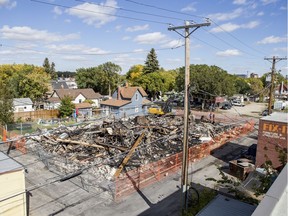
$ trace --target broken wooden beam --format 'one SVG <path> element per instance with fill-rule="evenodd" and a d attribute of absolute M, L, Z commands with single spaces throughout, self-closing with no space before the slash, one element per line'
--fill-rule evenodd
<path fill-rule="evenodd" d="M 106 147 L 100 146 L 102 145 L 92 144 L 88 143 L 79 141 L 71 140 L 60 139 L 56 139 L 58 143 L 59 142 L 71 144 L 81 145 L 83 146 L 92 147 L 104 149 Z"/>
<path fill-rule="evenodd" d="M 143 138 L 145 133 L 143 132 L 137 139 L 135 143 L 133 145 L 129 152 L 123 160 L 116 172 L 115 171 L 114 177 L 117 178 L 118 178 L 118 177 L 123 169 L 125 165 L 126 165 L 133 153 L 136 149 L 137 147 L 141 142 Z"/>

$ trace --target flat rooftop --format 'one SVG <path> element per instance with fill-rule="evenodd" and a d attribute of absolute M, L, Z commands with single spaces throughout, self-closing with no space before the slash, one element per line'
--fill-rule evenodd
<path fill-rule="evenodd" d="M 261 120 L 269 121 L 278 122 L 284 123 L 288 123 L 288 113 L 276 112 L 273 113 L 268 116 L 264 116 L 266 117 L 261 118 Z"/>
<path fill-rule="evenodd" d="M 5 154 L 6 153 L 0 152 L 0 175 L 6 173 L 6 172 L 10 172 L 17 171 L 23 169 L 23 166 Z"/>
<path fill-rule="evenodd" d="M 247 216 L 251 216 L 254 211 L 256 208 L 256 206 L 251 205 L 238 200 L 233 199 L 219 194 L 196 215 L 197 216 Z"/>

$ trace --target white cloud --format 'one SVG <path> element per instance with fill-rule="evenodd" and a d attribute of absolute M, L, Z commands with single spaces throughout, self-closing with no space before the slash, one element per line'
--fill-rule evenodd
<path fill-rule="evenodd" d="M 130 40 L 132 38 L 129 36 L 125 36 L 121 39 L 124 40 Z"/>
<path fill-rule="evenodd" d="M 279 0 L 261 0 L 261 1 L 263 5 L 267 5 L 273 3 L 275 3 Z"/>
<path fill-rule="evenodd" d="M 101 5 L 97 5 L 88 3 L 84 3 L 68 9 L 65 11 L 69 14 L 77 17 L 83 20 L 83 22 L 89 25 L 93 25 L 96 27 L 100 27 L 105 24 L 114 21 L 116 18 L 112 15 L 115 15 L 117 11 L 114 7 L 117 7 L 117 2 L 114 0 L 106 0 L 106 2 L 105 3 L 101 3 Z"/>
<path fill-rule="evenodd" d="M 115 27 L 116 32 L 117 31 L 121 30 L 122 26 L 123 25 L 118 25 L 116 26 Z"/>
<path fill-rule="evenodd" d="M 126 31 L 129 32 L 141 31 L 148 30 L 149 29 L 149 25 L 147 24 L 141 26 L 139 25 L 126 28 Z"/>
<path fill-rule="evenodd" d="M 275 48 L 272 50 L 276 52 L 280 51 L 287 52 L 288 47 L 287 49 L 287 47 L 277 47 L 279 48 Z"/>
<path fill-rule="evenodd" d="M 244 11 L 242 8 L 237 8 L 239 9 L 235 9 L 233 12 L 229 13 L 217 13 L 208 15 L 207 17 L 211 18 L 212 20 L 225 21 L 229 20 L 234 19 L 242 15 Z"/>
<path fill-rule="evenodd" d="M 144 52 L 144 50 L 142 49 L 137 49 L 133 50 L 133 52 Z"/>
<path fill-rule="evenodd" d="M 281 5 L 280 10 L 287 10 L 287 7 L 283 6 L 282 7 Z"/>
<path fill-rule="evenodd" d="M 69 19 L 65 19 L 64 22 L 67 23 L 71 23 L 71 20 Z"/>
<path fill-rule="evenodd" d="M 258 26 L 259 24 L 259 22 L 257 21 L 251 21 L 251 22 L 244 24 L 241 25 L 230 23 L 231 22 L 223 24 L 210 30 L 212 32 L 216 33 L 225 31 L 227 32 L 231 32 L 241 28 L 244 29 L 252 29 Z"/>
<path fill-rule="evenodd" d="M 192 3 L 190 4 L 180 10 L 183 12 L 195 12 L 196 10 L 197 9 L 193 6 L 197 3 Z"/>
<path fill-rule="evenodd" d="M 179 58 L 170 58 L 166 59 L 166 62 L 171 63 L 176 63 L 183 62 L 183 60 Z"/>
<path fill-rule="evenodd" d="M 75 61 L 84 61 L 87 59 L 85 57 L 81 56 L 71 55 L 73 56 L 64 56 L 60 59 L 67 60 L 72 61 L 70 60 Z"/>
<path fill-rule="evenodd" d="M 97 55 L 106 54 L 110 52 L 108 51 L 106 51 L 99 48 L 93 47 L 89 47 L 85 45 L 79 44 L 64 44 L 58 45 L 52 44 L 54 45 L 49 45 L 45 46 L 45 47 L 53 52 L 61 52 L 74 53 L 89 54 L 93 55 L 93 54 Z"/>
<path fill-rule="evenodd" d="M 257 42 L 257 44 L 271 44 L 276 43 L 287 42 L 287 37 L 284 37 L 280 38 L 282 37 L 277 37 L 272 35 L 272 36 L 267 37 Z"/>
<path fill-rule="evenodd" d="M 59 8 L 61 7 L 55 6 L 53 9 L 53 13 L 55 13 L 57 15 L 61 15 L 63 13 L 61 9 Z"/>
<path fill-rule="evenodd" d="M 17 2 L 16 1 L 4 0 L 0 0 L 0 8 L 3 7 L 8 8 L 6 9 L 11 9 L 17 6 Z"/>
<path fill-rule="evenodd" d="M 258 11 L 257 16 L 263 16 L 264 14 L 264 12 L 262 11 L 260 12 L 259 13 Z"/>
<path fill-rule="evenodd" d="M 134 40 L 134 41 L 139 43 L 142 44 L 156 44 L 163 43 L 167 42 L 167 37 L 166 35 L 161 33 L 162 32 L 153 32 L 155 33 L 151 33 L 140 35 L 138 35 Z"/>
<path fill-rule="evenodd" d="M 184 45 L 184 41 L 182 40 L 174 40 L 170 41 L 162 45 L 161 46 L 161 47 L 166 48 L 174 48 Z"/>
<path fill-rule="evenodd" d="M 0 38 L 6 39 L 17 40 L 36 41 L 47 42 L 45 43 L 53 42 L 57 42 L 76 39 L 80 38 L 78 34 L 72 34 L 62 35 L 55 33 L 50 33 L 45 30 L 41 30 L 33 29 L 27 26 L 18 26 L 10 28 L 9 26 L 5 25 L 0 29 Z"/>
<path fill-rule="evenodd" d="M 221 51 L 217 52 L 216 55 L 219 56 L 225 57 L 232 56 L 237 56 L 241 55 L 241 51 L 240 53 L 239 50 L 235 49 L 227 49 L 229 50 Z"/>
<path fill-rule="evenodd" d="M 246 0 L 234 0 L 233 3 L 233 4 L 240 5 L 245 5 L 246 4 Z"/>

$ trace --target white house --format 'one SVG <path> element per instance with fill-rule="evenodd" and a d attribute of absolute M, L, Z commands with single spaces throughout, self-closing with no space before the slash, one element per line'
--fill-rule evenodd
<path fill-rule="evenodd" d="M 32 100 L 29 98 L 14 98 L 13 101 L 14 112 L 23 112 L 34 111 L 33 104 Z"/>
<path fill-rule="evenodd" d="M 100 108 L 100 102 L 102 95 L 98 93 L 95 93 L 93 89 L 89 88 L 90 89 L 58 89 L 54 90 L 54 91 L 49 99 L 47 100 L 46 109 L 57 109 L 60 105 L 62 99 L 66 96 L 70 97 L 72 101 L 72 103 L 77 104 L 83 103 L 84 101 L 89 100 L 93 102 L 92 107 Z"/>

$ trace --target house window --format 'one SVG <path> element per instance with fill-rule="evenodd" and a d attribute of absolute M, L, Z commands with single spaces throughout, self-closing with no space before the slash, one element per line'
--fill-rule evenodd
<path fill-rule="evenodd" d="M 24 109 L 27 109 L 26 105 L 25 107 L 24 105 Z"/>
<path fill-rule="evenodd" d="M 79 103 L 82 103 L 82 99 L 79 99 Z"/>
<path fill-rule="evenodd" d="M 137 102 L 138 100 L 138 94 L 136 92 L 135 99 Z"/>
<path fill-rule="evenodd" d="M 139 112 L 139 108 L 137 106 L 135 109 L 135 113 Z"/>

